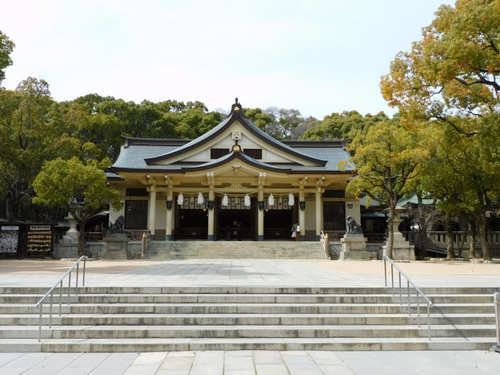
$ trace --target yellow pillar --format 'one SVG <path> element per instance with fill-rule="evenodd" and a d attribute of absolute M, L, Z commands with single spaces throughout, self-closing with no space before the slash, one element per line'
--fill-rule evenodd
<path fill-rule="evenodd" d="M 148 228 L 152 236 L 156 235 L 155 234 L 156 222 L 156 187 L 155 185 L 151 185 L 149 189 L 149 213 Z"/>
<path fill-rule="evenodd" d="M 166 240 L 171 240 L 173 239 L 172 235 L 173 213 L 174 202 L 173 201 L 173 193 L 172 188 L 170 185 L 167 191 L 167 196 L 166 223 Z"/>
<path fill-rule="evenodd" d="M 320 235 L 322 228 L 322 204 L 321 189 L 322 188 L 318 187 L 316 192 L 315 205 L 315 210 L 316 218 L 315 222 L 316 226 L 316 240 L 320 240 Z"/>
<path fill-rule="evenodd" d="M 208 199 L 208 240 L 215 240 L 214 232 L 215 222 L 214 224 L 215 218 L 215 194 L 213 188 L 214 187 L 210 187 Z"/>
<path fill-rule="evenodd" d="M 260 241 L 264 240 L 264 193 L 262 187 L 259 187 L 258 194 L 258 241 Z"/>
<path fill-rule="evenodd" d="M 306 235 L 305 214 L 305 196 L 303 188 L 303 186 L 301 186 L 299 193 L 299 216 L 300 236 L 300 240 L 304 242 Z"/>

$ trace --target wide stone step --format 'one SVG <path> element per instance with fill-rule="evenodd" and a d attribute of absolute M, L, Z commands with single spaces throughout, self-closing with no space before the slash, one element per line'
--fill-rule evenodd
<path fill-rule="evenodd" d="M 163 304 L 83 304 L 61 305 L 61 312 L 65 314 L 329 314 L 333 313 L 374 314 L 395 314 L 410 311 L 415 313 L 419 310 L 423 313 L 427 305 L 387 304 L 349 304 L 345 303 L 339 304 L 296 304 L 280 304 L 276 303 L 268 304 L 237 304 L 203 303 Z M 432 312 L 451 313 L 494 313 L 494 306 L 490 304 L 436 304 L 432 306 Z M 31 313 L 36 313 L 40 310 L 33 305 L 13 304 L 2 304 L 0 308 L 0 314 Z M 51 307 L 49 303 L 42 306 L 42 311 L 49 312 Z M 59 312 L 59 304 L 52 305 L 52 311 Z"/>
<path fill-rule="evenodd" d="M 495 342 L 493 338 L 471 338 L 467 339 L 455 337 L 428 340 L 424 338 L 319 338 L 245 338 L 231 339 L 205 338 L 193 339 L 189 338 L 167 339 L 91 339 L 87 340 L 75 339 L 46 339 L 40 343 L 34 339 L 0 340 L 0 352 L 8 352 L 137 352 L 175 351 L 240 350 L 274 350 L 278 351 L 295 350 L 353 351 L 410 350 L 488 350 Z"/>
<path fill-rule="evenodd" d="M 319 242 L 272 241 L 257 242 L 252 241 L 153 241 L 148 252 L 149 257 L 153 259 L 188 259 L 192 258 L 207 259 L 219 258 L 236 259 L 260 259 L 264 258 L 277 259 L 327 259 L 326 254 L 322 249 Z"/>
<path fill-rule="evenodd" d="M 50 329 L 43 327 L 42 338 L 61 339 L 139 338 L 295 338 L 299 337 L 308 338 L 361 338 L 378 337 L 382 338 L 421 337 L 427 337 L 429 333 L 426 325 L 378 326 L 340 326 L 336 325 L 308 326 L 285 325 L 279 326 L 234 326 L 139 326 L 135 327 L 125 326 L 84 326 L 80 327 L 68 326 L 54 326 Z M 431 331 L 431 337 L 494 337 L 496 330 L 495 325 L 433 325 Z M 0 339 L 33 338 L 39 338 L 38 326 L 4 326 L 0 331 Z"/>
<path fill-rule="evenodd" d="M 310 294 L 144 294 L 82 294 L 75 296 L 63 295 L 61 301 L 65 303 L 85 303 L 89 304 L 96 303 L 102 304 L 117 303 L 235 303 L 335 303 L 391 303 L 408 303 L 408 297 L 402 297 L 383 294 Z M 428 297 L 436 304 L 445 303 L 493 303 L 493 295 L 429 295 Z M 10 295 L 0 295 L 0 304 L 35 304 L 43 296 L 40 294 L 14 294 Z M 413 295 L 409 298 L 411 303 L 425 303 L 423 298 L 418 298 Z M 54 294 L 53 303 L 59 303 L 59 294 Z"/>
<path fill-rule="evenodd" d="M 154 287 L 124 287 L 117 286 L 113 287 L 87 287 L 79 289 L 80 294 L 194 294 L 309 294 L 352 294 L 359 295 L 386 294 L 399 297 L 400 293 L 398 289 L 379 287 L 300 287 L 296 286 L 280 287 L 255 287 L 247 286 L 233 287 L 229 286 L 199 287 L 174 286 Z M 500 288 L 466 287 L 447 288 L 423 288 L 424 293 L 428 295 L 477 295 L 492 296 L 496 292 L 500 292 Z M 23 294 L 34 294 L 43 295 L 47 292 L 48 288 L 44 287 L 0 287 L 0 295 Z M 63 288 L 63 294 L 68 294 L 67 288 Z M 70 293 L 74 294 L 75 290 L 72 288 Z M 402 291 L 404 296 L 405 290 Z"/>
<path fill-rule="evenodd" d="M 52 325 L 100 325 L 181 325 L 222 325 L 226 326 L 237 325 L 400 325 L 427 324 L 426 315 L 421 314 L 418 321 L 416 315 L 408 316 L 408 314 L 366 314 L 361 314 L 220 314 L 91 314 L 74 314 L 59 316 L 55 313 L 52 318 Z M 495 324 L 495 314 L 439 314 L 431 313 L 429 322 L 434 325 L 453 324 Z M 0 326 L 11 325 L 39 325 L 39 318 L 38 314 L 2 314 L 0 318 Z M 42 319 L 44 325 L 49 324 L 49 317 L 45 314 Z"/>

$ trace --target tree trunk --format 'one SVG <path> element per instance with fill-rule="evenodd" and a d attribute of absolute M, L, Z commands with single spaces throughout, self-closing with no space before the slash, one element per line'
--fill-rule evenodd
<path fill-rule="evenodd" d="M 453 236 L 452 223 L 449 214 L 446 214 L 446 225 L 447 237 L 446 241 L 447 245 L 447 259 L 452 259 L 456 256 L 454 256 L 453 241 Z"/>
<path fill-rule="evenodd" d="M 468 233 L 467 233 L 469 249 L 469 259 L 471 259 L 475 258 L 475 226 L 473 221 L 472 220 L 468 220 Z"/>
<path fill-rule="evenodd" d="M 487 234 L 486 227 L 487 225 L 486 218 L 483 212 L 477 217 L 478 221 L 479 237 L 482 254 L 482 257 L 486 260 L 491 260 L 491 258 L 489 250 L 489 245 L 487 241 Z"/>
<path fill-rule="evenodd" d="M 85 231 L 86 221 L 80 221 L 79 224 L 80 228 L 79 229 L 79 251 L 78 249 L 79 256 L 86 255 L 86 248 Z"/>
<path fill-rule="evenodd" d="M 391 209 L 389 213 L 388 226 L 388 237 L 386 243 L 386 247 L 384 255 L 391 259 L 393 258 L 393 251 L 394 237 L 393 222 L 395 217 L 395 213 L 393 209 Z"/>

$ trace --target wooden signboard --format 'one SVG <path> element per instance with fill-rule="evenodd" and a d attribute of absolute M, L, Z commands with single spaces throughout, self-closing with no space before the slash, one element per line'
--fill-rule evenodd
<path fill-rule="evenodd" d="M 28 227 L 27 240 L 27 249 L 28 253 L 33 253 L 48 252 L 52 251 L 52 231 L 50 225 L 31 225 Z"/>

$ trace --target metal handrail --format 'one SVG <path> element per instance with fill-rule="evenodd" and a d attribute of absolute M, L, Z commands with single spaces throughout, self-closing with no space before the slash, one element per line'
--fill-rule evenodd
<path fill-rule="evenodd" d="M 42 323 L 43 305 L 49 297 L 49 328 L 52 328 L 52 316 L 53 294 L 57 287 L 59 287 L 59 317 L 63 316 L 62 315 L 62 294 L 63 282 L 66 277 L 68 277 L 68 286 L 67 291 L 68 301 L 68 305 L 70 304 L 71 290 L 71 274 L 76 266 L 76 270 L 75 291 L 78 296 L 79 290 L 79 264 L 83 261 L 82 283 L 82 287 L 86 286 L 85 285 L 85 277 L 87 256 L 81 256 L 58 280 L 49 290 L 45 295 L 41 297 L 37 303 L 35 304 L 35 308 L 39 307 L 39 332 L 38 341 L 41 342 L 42 330 Z"/>
<path fill-rule="evenodd" d="M 500 293 L 498 292 L 494 294 L 495 311 L 496 319 L 496 342 L 495 351 L 500 353 Z"/>
<path fill-rule="evenodd" d="M 411 301 L 410 284 L 415 291 L 417 312 L 417 325 L 421 326 L 420 325 L 420 310 L 419 295 L 426 301 L 427 307 L 427 315 L 428 337 L 430 341 L 431 338 L 430 310 L 433 304 L 432 302 L 419 287 L 416 286 L 413 282 L 398 266 L 394 261 L 386 256 L 383 257 L 384 263 L 384 275 L 385 287 L 388 287 L 387 272 L 387 263 L 390 263 L 391 267 L 391 285 L 394 290 L 394 267 L 398 272 L 400 301 L 400 305 L 403 306 L 402 300 L 403 298 L 403 288 L 401 276 L 403 276 L 406 280 L 407 298 L 408 296 L 408 313 L 411 318 Z"/>

